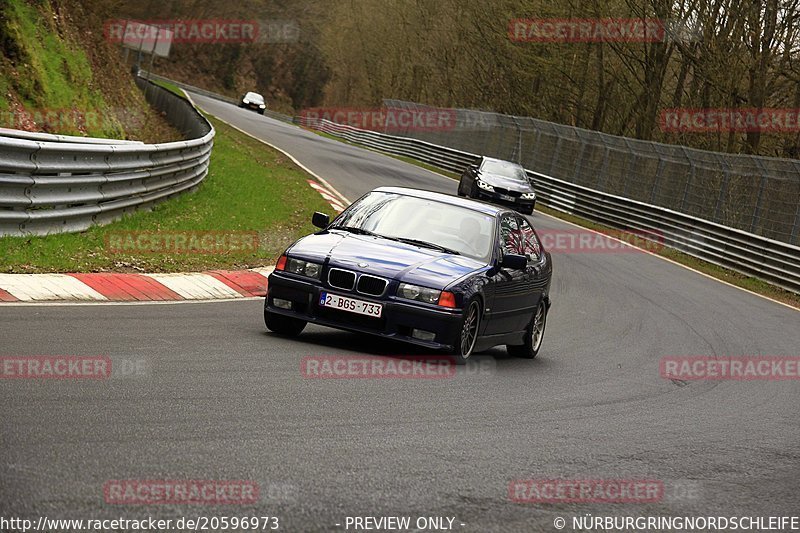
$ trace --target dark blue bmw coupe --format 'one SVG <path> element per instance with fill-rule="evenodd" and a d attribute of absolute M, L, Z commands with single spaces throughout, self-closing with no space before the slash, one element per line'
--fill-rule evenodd
<path fill-rule="evenodd" d="M 365 194 L 331 222 L 326 214 L 315 213 L 312 222 L 323 230 L 299 239 L 284 252 L 269 278 L 264 313 L 266 326 L 275 333 L 297 336 L 309 322 L 398 340 L 452 353 L 459 364 L 464 364 L 473 352 L 504 344 L 513 356 L 535 358 L 541 346 L 550 302 L 549 293 L 552 274 L 552 261 L 529 222 L 517 212 L 480 202 L 422 190 L 382 187 Z"/>

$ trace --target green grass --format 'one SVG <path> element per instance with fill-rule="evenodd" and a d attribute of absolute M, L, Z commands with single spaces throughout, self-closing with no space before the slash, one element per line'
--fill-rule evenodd
<path fill-rule="evenodd" d="M 48 0 L 40 0 L 38 8 L 23 0 L 4 0 L 3 14 L 0 18 L 0 34 L 7 34 L 3 45 L 18 56 L 19 70 L 25 74 L 0 80 L 3 98 L 10 86 L 14 89 L 22 104 L 38 123 L 58 120 L 51 128 L 62 134 L 81 135 L 81 127 L 89 136 L 118 138 L 125 134 L 121 125 L 112 113 L 107 113 L 108 106 L 98 90 L 93 89 L 93 75 L 89 59 L 79 46 L 61 37 L 51 18 L 44 15 L 54 13 Z M 54 119 L 51 113 L 57 110 L 58 119 Z M 8 107 L 5 101 L 2 106 Z"/>
<path fill-rule="evenodd" d="M 787 304 L 800 309 L 800 295 L 773 285 L 759 279 L 736 272 L 699 259 L 671 248 L 664 247 L 650 251 L 656 254 L 691 268 L 718 279 Z M 617 229 L 602 225 L 581 217 L 552 209 L 537 203 L 536 210 L 549 215 L 595 231 L 612 232 L 618 231 Z M 372 150 L 431 171 L 457 181 L 460 177 L 458 174 L 438 168 L 405 156 L 400 156 L 376 150 Z M 322 136 L 348 144 L 354 144 L 333 135 L 307 128 L 310 131 L 317 133 Z"/>
<path fill-rule="evenodd" d="M 97 226 L 78 234 L 62 234 L 39 237 L 0 237 L 0 272 L 15 273 L 56 272 L 138 271 L 159 272 L 192 271 L 220 268 L 243 268 L 271 265 L 279 254 L 295 239 L 314 230 L 310 222 L 312 211 L 332 212 L 331 207 L 307 183 L 308 176 L 282 154 L 210 117 L 217 133 L 211 159 L 209 174 L 197 191 L 174 198 L 158 205 L 152 211 L 137 213 L 105 226 Z M 119 253 L 105 243 L 108 238 L 127 231 L 144 232 L 203 231 L 258 232 L 259 242 L 257 249 L 210 254 L 187 253 L 153 254 L 147 252 Z"/>
<path fill-rule="evenodd" d="M 8 111 L 10 107 L 9 103 L 6 98 L 9 89 L 8 80 L 0 73 L 0 111 Z M 0 64 L 0 71 L 2 70 L 2 64 Z"/>
<path fill-rule="evenodd" d="M 150 81 L 154 82 L 153 83 L 162 87 L 177 95 L 185 98 L 185 94 L 179 87 L 172 83 L 166 81 L 156 80 L 154 79 Z"/>

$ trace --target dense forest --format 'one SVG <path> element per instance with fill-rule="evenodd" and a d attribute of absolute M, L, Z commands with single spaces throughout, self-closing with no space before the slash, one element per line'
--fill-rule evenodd
<path fill-rule="evenodd" d="M 665 131 L 658 120 L 664 110 L 677 108 L 730 109 L 800 108 L 800 0 L 562 0 L 557 3 L 535 0 L 243 0 L 231 3 L 214 0 L 162 1 L 87 0 L 81 4 L 91 7 L 93 24 L 108 18 L 158 19 L 238 19 L 295 21 L 300 31 L 294 42 L 204 43 L 175 43 L 169 58 L 157 58 L 154 71 L 233 96 L 252 89 L 263 93 L 272 109 L 292 113 L 311 106 L 377 106 L 387 97 L 441 106 L 466 107 L 529 116 L 614 134 L 730 152 L 800 158 L 800 129 L 780 133 L 744 132 L 680 133 Z M 509 20 L 521 18 L 595 19 L 608 17 L 664 20 L 667 30 L 663 39 L 650 42 L 519 42 L 509 37 Z M 50 0 L 55 5 L 73 3 L 77 0 Z"/>

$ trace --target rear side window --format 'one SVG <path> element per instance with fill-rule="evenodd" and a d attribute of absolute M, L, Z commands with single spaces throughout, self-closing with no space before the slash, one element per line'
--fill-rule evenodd
<path fill-rule="evenodd" d="M 541 256 L 541 245 L 530 223 L 525 218 L 520 218 L 519 222 L 521 241 L 522 253 L 530 258 L 528 259 L 538 260 Z"/>
<path fill-rule="evenodd" d="M 522 241 L 519 229 L 519 222 L 515 215 L 509 214 L 502 216 L 500 223 L 500 241 L 504 254 L 513 254 L 524 255 Z"/>

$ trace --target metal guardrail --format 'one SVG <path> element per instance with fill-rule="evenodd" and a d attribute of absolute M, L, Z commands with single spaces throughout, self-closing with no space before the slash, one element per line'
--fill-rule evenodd
<path fill-rule="evenodd" d="M 540 202 L 556 210 L 577 215 L 613 228 L 643 232 L 643 238 L 649 231 L 660 238 L 656 244 L 663 244 L 695 257 L 749 276 L 755 277 L 796 293 L 800 293 L 800 247 L 761 236 L 664 207 L 601 191 L 542 173 L 528 170 L 529 176 L 533 179 Z M 279 120 L 303 125 L 341 138 L 349 142 L 391 154 L 412 158 L 459 174 L 470 164 L 478 160 L 480 155 L 417 139 L 385 134 L 306 117 L 289 117 L 281 114 Z M 152 78 L 170 82 L 188 90 L 234 104 L 239 101 L 152 74 Z"/>
<path fill-rule="evenodd" d="M 0 128 L 0 137 L 8 137 L 12 138 L 34 140 L 32 141 L 75 143 L 84 144 L 134 144 L 143 145 L 141 141 L 106 139 L 76 136 L 58 135 L 36 132 L 30 132 L 5 128 Z"/>
<path fill-rule="evenodd" d="M 235 105 L 239 105 L 240 100 L 215 93 L 181 82 L 176 81 L 147 71 L 141 70 L 141 75 L 147 79 L 170 83 L 188 91 L 221 101 Z M 274 119 L 289 123 L 293 122 L 293 117 L 267 109 L 264 110 L 264 115 Z"/>
<path fill-rule="evenodd" d="M 93 225 L 107 223 L 197 187 L 206 176 L 215 133 L 210 123 L 186 100 L 138 77 L 135 82 L 145 91 L 145 97 L 189 140 L 157 144 L 63 136 L 0 130 L 0 235 L 36 235 L 82 231 Z"/>
<path fill-rule="evenodd" d="M 796 293 L 800 293 L 800 247 L 756 235 L 662 207 L 599 191 L 540 173 L 527 170 L 533 180 L 540 202 L 554 209 L 583 217 L 610 227 L 653 234 L 662 240 L 657 242 L 676 249 L 687 254 L 746 275 L 755 277 Z M 363 130 L 325 120 L 303 118 L 297 120 L 298 124 L 340 137 L 350 142 L 392 154 L 410 157 L 459 174 L 480 155 L 449 148 L 424 141 Z"/>
<path fill-rule="evenodd" d="M 623 137 L 533 118 L 469 109 L 447 108 L 449 127 L 417 128 L 409 121 L 395 123 L 391 134 L 425 141 L 460 150 L 517 162 L 523 166 L 575 184 L 668 209 L 800 247 L 800 160 L 741 154 L 715 152 L 683 146 Z M 385 113 L 399 116 L 423 114 L 432 108 L 423 104 L 396 100 L 383 100 Z"/>

